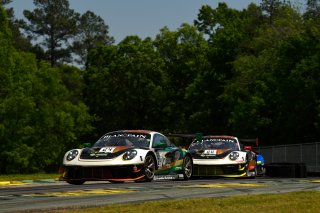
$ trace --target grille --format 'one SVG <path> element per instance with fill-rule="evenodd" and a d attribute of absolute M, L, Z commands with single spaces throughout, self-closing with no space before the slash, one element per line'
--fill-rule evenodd
<path fill-rule="evenodd" d="M 193 175 L 196 176 L 207 176 L 226 175 L 235 175 L 239 173 L 239 165 L 221 166 L 210 166 L 212 165 L 206 166 L 201 166 L 195 165 L 194 168 Z"/>
<path fill-rule="evenodd" d="M 114 158 L 114 156 L 111 152 L 110 154 L 81 154 L 80 159 L 110 159 Z"/>

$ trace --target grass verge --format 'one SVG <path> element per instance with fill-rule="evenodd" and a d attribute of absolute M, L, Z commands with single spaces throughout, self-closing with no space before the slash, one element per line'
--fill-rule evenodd
<path fill-rule="evenodd" d="M 222 213 L 236 213 L 258 212 L 269 213 L 280 212 L 287 213 L 285 212 L 296 213 L 319 212 L 320 191 L 301 191 L 301 192 L 297 192 L 278 194 L 245 195 L 222 198 L 191 199 L 183 200 L 160 201 L 154 202 L 147 202 L 139 204 L 112 205 L 90 208 L 67 210 L 59 210 L 51 211 L 49 212 L 62 213 L 112 213 L 116 212 L 121 213 L 137 213 L 141 212 L 146 213 L 164 213 L 168 212 L 173 213 L 205 213 L 209 212 Z"/>
<path fill-rule="evenodd" d="M 0 175 L 0 181 L 13 181 L 30 180 L 49 179 L 57 179 L 61 176 L 58 174 L 50 174 L 41 173 L 37 174 L 16 174 L 4 175 Z"/>

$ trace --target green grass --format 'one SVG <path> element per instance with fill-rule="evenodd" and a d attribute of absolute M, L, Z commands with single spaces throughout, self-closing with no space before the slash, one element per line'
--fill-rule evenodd
<path fill-rule="evenodd" d="M 85 208 L 69 210 L 59 210 L 51 211 L 49 212 L 64 213 L 112 213 L 116 212 L 121 213 L 137 213 L 141 212 L 146 213 L 164 213 L 168 212 L 173 213 L 206 213 L 210 212 L 221 213 L 245 213 L 252 212 L 275 213 L 273 212 L 282 213 L 296 213 L 319 212 L 320 191 L 302 191 L 300 192 L 296 192 L 280 194 L 244 195 L 224 198 L 193 199 L 151 202 L 147 202 L 138 204 L 111 205 L 93 208 Z"/>
<path fill-rule="evenodd" d="M 30 180 L 49 179 L 56 179 L 60 177 L 60 175 L 58 174 L 50 174 L 40 173 L 38 174 L 16 174 L 4 175 L 0 175 L 0 181 L 13 181 Z"/>

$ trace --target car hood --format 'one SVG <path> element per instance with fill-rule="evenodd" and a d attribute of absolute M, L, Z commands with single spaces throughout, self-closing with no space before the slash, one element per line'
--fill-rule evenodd
<path fill-rule="evenodd" d="M 231 153 L 233 151 L 229 149 L 202 149 L 200 150 L 189 150 L 189 151 L 193 158 L 198 159 L 221 159 L 225 157 Z"/>
<path fill-rule="evenodd" d="M 80 159 L 109 159 L 117 157 L 125 152 L 129 150 L 136 149 L 136 147 L 128 146 L 110 146 L 106 147 L 100 147 L 86 148 L 82 149 L 81 156 L 80 154 Z"/>

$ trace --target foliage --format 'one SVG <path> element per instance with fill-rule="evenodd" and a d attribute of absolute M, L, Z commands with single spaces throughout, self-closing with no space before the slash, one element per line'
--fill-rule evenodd
<path fill-rule="evenodd" d="M 120 129 L 152 128 L 157 129 L 161 127 L 161 122 L 160 112 L 164 103 L 163 85 L 166 78 L 162 71 L 163 62 L 157 53 L 154 49 L 150 39 L 142 40 L 136 36 L 132 36 L 126 38 L 115 47 L 114 46 L 99 48 L 92 52 L 89 58 L 88 68 L 85 73 L 86 87 L 85 98 L 91 113 L 101 118 L 96 124 L 97 130 L 100 135 L 109 130 Z"/>
<path fill-rule="evenodd" d="M 104 24 L 104 20 L 101 17 L 96 15 L 90 11 L 85 12 L 79 19 L 79 23 L 77 27 L 78 31 L 75 37 L 75 41 L 73 43 L 73 53 L 77 55 L 79 59 L 76 59 L 76 63 L 84 65 L 87 60 L 88 53 L 93 49 L 101 46 L 105 46 L 110 45 L 114 42 L 113 38 L 108 36 L 108 26 Z"/>
<path fill-rule="evenodd" d="M 59 165 L 60 160 L 66 149 L 71 148 L 78 137 L 90 130 L 90 116 L 86 113 L 87 107 L 80 102 L 74 104 L 69 101 L 68 91 L 61 83 L 60 76 L 58 70 L 52 69 L 47 65 L 42 63 L 37 67 L 34 57 L 30 55 L 20 53 L 16 53 L 13 57 L 13 63 L 15 66 L 12 70 L 11 77 L 15 81 L 5 89 L 9 90 L 1 102 L 1 110 L 0 114 L 3 119 L 1 131 L 1 157 L 2 161 L 1 170 L 8 173 L 13 172 L 39 171 L 55 168 Z"/>
<path fill-rule="evenodd" d="M 275 194 L 242 195 L 220 198 L 185 199 L 181 200 L 159 201 L 154 201 L 136 204 L 118 204 L 105 206 L 71 210 L 53 210 L 57 213 L 70 213 L 77 212 L 81 213 L 92 212 L 102 213 L 121 212 L 126 212 L 130 213 L 139 212 L 147 212 L 151 209 L 157 209 L 157 212 L 188 213 L 210 212 L 213 208 L 215 212 L 222 213 L 245 212 L 254 212 L 258 210 L 266 213 L 281 212 L 292 212 L 296 213 L 311 212 L 318 212 L 318 207 L 317 203 L 320 197 L 320 193 L 317 191 L 298 191 L 300 192 L 295 192 Z"/>
<path fill-rule="evenodd" d="M 69 8 L 69 2 L 66 0 L 34 0 L 35 7 L 34 11 L 25 10 L 24 15 L 30 23 L 29 24 L 25 23 L 24 28 L 40 46 L 44 49 L 47 58 L 50 62 L 52 66 L 56 66 L 64 62 L 70 62 L 70 51 L 67 49 L 70 48 L 69 41 L 76 33 L 77 29 L 77 19 L 79 15 Z"/>
<path fill-rule="evenodd" d="M 304 72 L 299 64 L 308 54 L 305 46 L 303 21 L 299 15 L 290 7 L 281 7 L 279 15 L 273 17 L 273 22 L 262 25 L 256 35 L 252 40 L 250 46 L 255 49 L 254 54 L 239 54 L 233 64 L 237 74 L 230 80 L 222 97 L 229 105 L 235 106 L 230 110 L 229 123 L 237 134 L 251 135 L 253 134 L 260 135 L 265 142 L 272 143 L 276 141 L 279 143 L 297 143 L 316 138 L 314 123 L 317 121 L 317 117 L 312 117 L 316 112 L 314 95 L 308 91 L 303 89 L 304 85 L 298 82 L 303 78 L 297 78 L 296 73 Z"/>
<path fill-rule="evenodd" d="M 35 8 L 33 11 L 25 10 L 24 15 L 28 21 L 20 20 L 21 26 L 29 36 L 36 44 L 34 50 L 39 58 L 45 60 L 49 60 L 52 67 L 67 63 L 75 62 L 77 64 L 81 66 L 85 65 L 88 53 L 92 49 L 97 47 L 100 45 L 108 45 L 113 43 L 113 38 L 108 36 L 108 27 L 104 22 L 102 18 L 89 11 L 86 12 L 82 15 L 69 8 L 69 0 L 34 0 Z"/>
<path fill-rule="evenodd" d="M 48 64 L 42 62 L 38 64 L 33 55 L 28 53 L 19 52 L 14 49 L 11 42 L 11 35 L 4 15 L 1 15 L 0 22 L 2 26 L 0 34 L 0 42 L 2 47 L 0 53 L 1 66 L 0 71 L 2 81 L 0 87 L 1 94 L 0 99 L 0 141 L 1 157 L 0 169 L 1 173 L 21 173 L 39 171 L 45 171 L 57 168 L 66 149 L 70 148 L 74 145 L 77 138 L 91 130 L 90 122 L 92 117 L 87 113 L 87 107 L 80 101 L 70 102 L 70 93 L 62 82 L 62 77 L 58 69 L 51 68 Z"/>
<path fill-rule="evenodd" d="M 20 22 L 14 19 L 13 11 L 6 17 L 5 11 L 1 9 L 0 18 L 0 137 L 1 158 L 0 170 L 7 173 L 47 170 L 58 165 L 64 152 L 68 149 L 88 140 L 95 140 L 106 132 L 121 129 L 149 129 L 165 132 L 220 134 L 232 134 L 241 138 L 250 137 L 259 137 L 260 145 L 313 142 L 320 137 L 320 74 L 320 36 L 319 5 L 317 0 L 307 1 L 307 7 L 303 14 L 287 1 L 273 0 L 265 0 L 259 5 L 251 4 L 243 10 L 230 9 L 226 3 L 219 3 L 216 8 L 206 5 L 202 6 L 193 25 L 183 24 L 177 29 L 172 31 L 165 27 L 161 29 L 154 40 L 150 38 L 142 39 L 137 36 L 129 36 L 117 44 L 113 44 L 113 38 L 108 35 L 108 27 L 102 18 L 89 11 L 81 15 L 70 9 L 67 0 L 35 0 L 36 10 L 24 12 L 30 22 L 24 26 L 39 43 L 30 47 L 30 43 L 23 33 L 19 34 Z M 70 55 L 75 57 L 83 70 L 65 63 Z M 48 55 L 51 60 L 51 67 L 43 61 Z M 9 0 L 1 1 L 1 5 L 8 6 Z M 58 23 L 59 28 L 51 28 Z"/>
<path fill-rule="evenodd" d="M 28 52 L 29 51 L 35 52 L 37 47 L 33 48 L 31 43 L 28 38 L 27 38 L 19 31 L 20 23 L 19 21 L 15 19 L 14 12 L 13 8 L 7 8 L 7 6 L 13 1 L 11 0 L 0 0 L 0 4 L 4 7 L 7 14 L 8 21 L 8 25 L 13 35 L 13 44 L 15 48 L 20 50 Z"/>
<path fill-rule="evenodd" d="M 207 55 L 208 45 L 203 36 L 203 34 L 198 32 L 195 27 L 187 24 L 184 24 L 176 31 L 171 32 L 166 28 L 161 29 L 160 33 L 155 40 L 154 44 L 161 57 L 164 61 L 164 67 L 163 71 L 168 78 L 166 82 L 165 89 L 166 99 L 164 100 L 164 107 L 161 115 L 170 121 L 166 123 L 166 129 L 173 131 L 197 131 L 196 129 L 192 129 L 194 120 L 192 117 L 197 109 L 196 97 L 192 100 L 194 97 L 189 96 L 190 90 L 196 90 L 193 94 L 197 97 L 198 88 L 191 88 L 193 82 L 201 72 L 209 68 L 209 64 L 207 60 Z"/>

